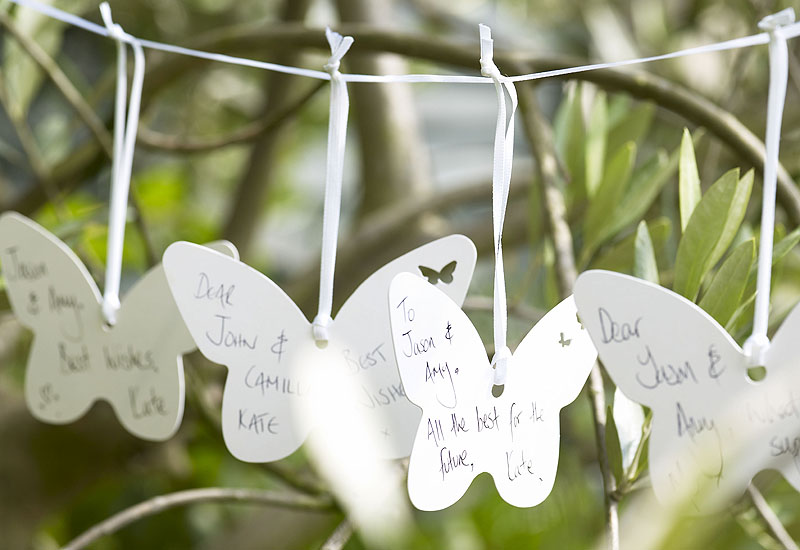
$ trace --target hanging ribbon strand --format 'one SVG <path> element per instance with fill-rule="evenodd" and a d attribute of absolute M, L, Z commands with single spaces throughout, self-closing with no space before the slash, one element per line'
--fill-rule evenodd
<path fill-rule="evenodd" d="M 328 329 L 332 321 L 331 315 L 332 309 L 335 263 L 338 238 L 347 125 L 349 110 L 349 100 L 346 83 L 339 70 L 341 60 L 355 41 L 351 36 L 344 37 L 328 28 L 325 34 L 331 49 L 331 56 L 324 68 L 331 78 L 331 86 L 325 190 L 321 255 L 320 282 L 318 313 L 313 321 L 312 328 L 313 336 L 318 345 L 325 346 L 329 338 Z"/>
<path fill-rule="evenodd" d="M 501 74 L 493 60 L 493 41 L 491 37 L 491 29 L 485 25 L 479 25 L 481 54 L 480 58 L 481 74 L 492 79 L 495 86 L 497 101 L 497 116 L 494 141 L 492 182 L 493 230 L 495 258 L 493 319 L 495 352 L 492 363 L 495 369 L 495 385 L 504 385 L 507 369 L 507 364 L 512 354 L 507 346 L 507 305 L 502 248 L 503 228 L 512 172 L 514 137 L 514 119 L 517 106 L 517 96 L 514 84 Z M 510 110 L 507 109 L 506 96 L 510 99 Z"/>
<path fill-rule="evenodd" d="M 116 316 L 120 306 L 119 294 L 127 208 L 133 158 L 138 126 L 141 98 L 145 68 L 145 59 L 142 47 L 138 40 L 124 32 L 120 25 L 113 22 L 109 5 L 103 2 L 100 7 L 101 15 L 109 35 L 117 42 L 117 76 L 114 121 L 114 141 L 112 167 L 106 268 L 102 312 L 107 323 L 113 326 L 116 322 Z M 127 99 L 127 43 L 131 44 L 134 54 L 134 70 L 129 105 Z M 128 109 L 126 118 L 126 104 Z"/>
<path fill-rule="evenodd" d="M 767 335 L 770 300 L 770 293 L 777 179 L 777 171 L 779 162 L 780 135 L 788 77 L 788 55 L 786 27 L 795 22 L 795 13 L 792 7 L 764 18 L 758 26 L 769 33 L 769 60 L 770 74 L 767 109 L 766 134 L 766 148 L 763 180 L 762 217 L 761 222 L 753 332 L 744 345 L 744 350 L 752 366 L 762 365 L 770 341 Z"/>

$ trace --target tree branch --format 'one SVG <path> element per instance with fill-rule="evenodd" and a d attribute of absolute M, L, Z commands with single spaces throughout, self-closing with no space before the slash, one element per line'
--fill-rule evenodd
<path fill-rule="evenodd" d="M 798 546 L 791 537 L 777 516 L 759 490 L 750 482 L 747 489 L 749 495 L 757 512 L 765 522 L 770 532 L 783 547 L 787 550 L 800 550 Z"/>
<path fill-rule="evenodd" d="M 85 548 L 102 537 L 112 534 L 133 523 L 171 508 L 201 502 L 231 502 L 272 506 L 293 509 L 318 510 L 330 510 L 334 506 L 330 499 L 286 492 L 228 488 L 202 488 L 177 492 L 152 498 L 137 504 L 114 515 L 87 530 L 64 546 L 61 550 L 79 550 Z"/>
<path fill-rule="evenodd" d="M 45 73 L 88 127 L 106 153 L 110 157 L 112 153 L 112 139 L 104 124 L 84 99 L 63 71 L 48 53 L 40 47 L 38 43 L 19 30 L 6 12 L 0 10 L 0 25 L 6 28 L 19 44 Z"/>
<path fill-rule="evenodd" d="M 214 404 L 208 402 L 201 388 L 209 383 L 202 375 L 197 360 L 208 361 L 198 354 L 191 356 L 184 356 L 184 361 L 187 367 L 186 371 L 187 385 L 187 399 L 198 411 L 202 420 L 217 433 L 222 433 L 222 428 L 219 410 Z M 325 487 L 316 480 L 310 480 L 278 462 L 266 462 L 258 465 L 286 486 L 312 496 L 331 498 Z"/>
<path fill-rule="evenodd" d="M 223 225 L 223 236 L 236 244 L 243 259 L 248 257 L 253 239 L 254 227 L 264 210 L 267 192 L 275 178 L 275 161 L 280 143 L 280 132 L 263 133 L 256 141 L 250 151 L 243 175 L 232 197 Z M 276 111 L 280 111 L 282 105 L 289 103 L 300 77 L 277 73 L 265 73 L 266 99 L 262 112 L 266 118 Z M 305 18 L 310 5 L 310 0 L 283 0 L 279 8 L 281 25 L 302 22 Z M 277 63 L 290 65 L 298 63 L 300 56 L 296 50 L 286 50 L 276 57 Z"/>
<path fill-rule="evenodd" d="M 590 81 L 605 89 L 625 92 L 637 98 L 652 101 L 697 125 L 706 127 L 743 160 L 762 170 L 765 155 L 763 142 L 734 116 L 693 91 L 646 72 L 606 69 L 569 75 L 570 79 Z M 283 21 L 278 25 L 235 25 L 213 31 L 187 43 L 190 47 L 232 54 L 252 55 L 256 52 L 285 52 L 304 47 L 327 50 L 323 31 Z M 477 44 L 451 41 L 431 36 L 389 31 L 358 24 L 341 24 L 336 29 L 357 38 L 352 51 L 375 51 L 390 52 L 451 66 L 477 68 Z M 202 60 L 183 56 L 166 56 L 162 62 L 148 64 L 147 76 L 148 88 L 143 104 L 151 101 L 154 95 L 190 68 L 208 63 Z M 496 50 L 494 58 L 500 67 L 523 64 L 536 71 L 579 65 L 584 61 L 562 56 L 543 56 L 530 53 Z M 74 188 L 98 161 L 96 144 L 88 148 L 79 150 L 61 167 L 55 167 L 54 172 L 61 175 L 59 182 L 62 191 Z M 800 225 L 800 191 L 781 164 L 778 175 L 778 199 L 793 224 Z M 40 190 L 35 190 L 10 205 L 2 205 L 2 210 L 13 208 L 29 213 L 46 200 Z"/>
<path fill-rule="evenodd" d="M 354 533 L 354 529 L 351 523 L 345 518 L 336 528 L 329 538 L 325 541 L 320 550 L 342 550 Z"/>
<path fill-rule="evenodd" d="M 566 209 L 563 195 L 559 189 L 559 175 L 557 157 L 553 145 L 554 141 L 551 128 L 539 109 L 534 88 L 530 83 L 521 83 L 517 87 L 523 124 L 537 164 L 542 184 L 545 209 L 556 258 L 556 270 L 560 293 L 563 299 L 571 294 L 577 274 L 571 231 L 566 220 Z M 606 533 L 609 550 L 619 550 L 619 526 L 617 502 L 613 497 L 616 490 L 616 482 L 609 464 L 605 440 L 606 416 L 605 394 L 602 375 L 598 363 L 594 363 L 590 374 L 588 384 L 588 394 L 592 407 L 598 460 L 603 480 L 606 517 Z"/>
<path fill-rule="evenodd" d="M 751 164 L 759 170 L 763 170 L 765 151 L 763 142 L 733 115 L 694 91 L 647 72 L 627 69 L 605 69 L 573 74 L 562 78 L 590 81 L 605 89 L 625 92 L 635 97 L 655 102 L 697 125 L 706 127 L 745 161 Z M 358 24 L 341 24 L 336 28 L 340 33 L 355 36 L 352 52 L 371 51 L 390 52 L 447 65 L 478 69 L 477 55 L 479 49 L 476 42 L 464 43 L 431 36 L 391 31 Z M 222 50 L 226 53 L 250 52 L 264 49 L 308 47 L 322 49 L 326 47 L 323 31 L 290 24 L 268 27 L 247 24 L 219 30 L 200 38 L 193 46 L 203 49 Z M 494 59 L 500 68 L 524 65 L 529 67 L 529 71 L 544 71 L 584 64 L 585 60 L 562 56 L 539 55 L 528 52 L 495 50 Z M 781 164 L 778 175 L 778 197 L 794 225 L 800 225 L 800 192 L 785 169 Z"/>
<path fill-rule="evenodd" d="M 326 81 L 316 81 L 305 93 L 278 111 L 270 112 L 262 119 L 236 130 L 228 135 L 215 138 L 197 139 L 183 139 L 179 136 L 170 136 L 139 125 L 137 144 L 148 148 L 180 153 L 199 153 L 252 141 L 267 133 L 274 131 L 287 121 L 296 115 L 321 89 L 327 85 Z"/>

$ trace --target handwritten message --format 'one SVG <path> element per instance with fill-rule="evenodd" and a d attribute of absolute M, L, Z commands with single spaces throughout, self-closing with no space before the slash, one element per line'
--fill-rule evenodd
<path fill-rule="evenodd" d="M 560 409 L 576 397 L 588 374 L 596 355 L 590 340 L 577 322 L 575 306 L 571 299 L 562 302 L 534 327 L 514 353 L 501 396 L 493 396 L 494 372 L 475 328 L 458 306 L 439 290 L 418 277 L 402 274 L 393 280 L 390 290 L 390 309 L 394 349 L 403 382 L 410 400 L 423 409 L 423 415 L 416 434 L 409 470 L 409 494 L 414 505 L 423 510 L 438 510 L 451 505 L 462 496 L 475 476 L 483 472 L 491 473 L 502 497 L 511 504 L 522 507 L 536 505 L 548 495 L 554 482 L 558 459 Z"/>
<path fill-rule="evenodd" d="M 791 483 L 800 489 L 800 375 L 793 343 L 800 328 L 800 310 L 795 309 L 775 336 L 767 355 L 765 379 L 757 382 L 749 378 L 746 359 L 741 350 L 720 325 L 693 303 L 666 289 L 625 275 L 601 271 L 589 271 L 580 276 L 574 290 L 580 317 L 596 345 L 604 365 L 614 381 L 628 397 L 653 409 L 653 429 L 650 446 L 650 468 L 656 495 L 662 502 L 684 504 L 690 513 L 705 513 L 719 509 L 741 494 L 753 476 L 763 468 L 780 469 Z"/>
<path fill-rule="evenodd" d="M 327 384 L 318 384 L 319 374 L 333 368 L 347 378 L 350 389 L 347 399 L 360 408 L 358 417 L 368 418 L 377 453 L 388 458 L 408 456 L 420 412 L 408 400 L 397 371 L 386 308 L 386 296 L 391 277 L 400 272 L 417 269 L 421 263 L 439 264 L 442 258 L 454 258 L 446 283 L 442 282 L 457 299 L 463 301 L 475 261 L 474 245 L 464 237 L 450 236 L 416 249 L 386 265 L 368 278 L 344 304 L 329 328 L 329 340 L 326 346 L 316 346 L 310 323 L 288 296 L 268 278 L 246 265 L 188 243 L 176 243 L 166 251 L 164 261 L 170 286 L 181 313 L 201 352 L 211 360 L 229 367 L 223 399 L 222 424 L 227 446 L 236 457 L 249 462 L 264 462 L 280 459 L 297 450 L 318 420 L 301 418 L 315 403 L 328 398 L 323 394 L 334 390 Z M 336 416 L 337 410 L 329 410 L 326 416 Z M 418 350 L 424 348 L 425 342 L 417 342 Z"/>
<path fill-rule="evenodd" d="M 5 213 L 0 218 L 0 260 L 12 308 L 20 322 L 32 330 L 34 336 L 26 370 L 25 389 L 27 403 L 33 415 L 45 422 L 60 424 L 73 421 L 83 415 L 95 400 L 104 399 L 111 403 L 124 426 L 134 434 L 145 439 L 162 440 L 171 436 L 177 428 L 183 413 L 184 395 L 181 355 L 193 349 L 194 345 L 181 320 L 160 266 L 146 273 L 125 297 L 115 326 L 107 327 L 102 316 L 99 291 L 82 263 L 66 245 L 39 225 L 17 213 Z"/>

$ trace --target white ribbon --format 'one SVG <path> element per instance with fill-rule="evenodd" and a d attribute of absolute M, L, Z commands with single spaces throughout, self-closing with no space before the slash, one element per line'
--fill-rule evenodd
<path fill-rule="evenodd" d="M 511 352 L 507 346 L 507 305 L 502 248 L 502 235 L 510 185 L 513 159 L 514 135 L 514 118 L 517 105 L 517 96 L 514 84 L 501 74 L 493 60 L 493 44 L 490 27 L 479 24 L 481 54 L 480 58 L 481 74 L 492 79 L 494 83 L 497 97 L 497 116 L 494 143 L 492 185 L 493 227 L 495 259 L 493 320 L 495 353 L 491 363 L 495 369 L 495 385 L 504 384 Z M 508 95 L 511 107 L 507 113 L 506 95 Z"/>
<path fill-rule="evenodd" d="M 753 35 L 654 56 L 544 71 L 505 78 L 513 82 L 562 76 L 595 70 L 620 67 L 699 54 L 749 47 L 769 43 L 769 33 Z M 331 76 L 326 72 L 282 65 L 222 54 L 187 48 L 144 39 L 137 39 L 143 47 L 188 56 L 220 62 L 325 80 L 329 80 Z M 361 82 L 386 83 L 395 82 L 418 83 L 475 83 L 486 84 L 493 83 L 491 78 L 463 75 L 434 75 L 430 74 L 384 75 L 342 74 L 342 78 L 348 82 Z M 14 3 L 37 11 L 50 17 L 102 36 L 111 36 L 106 28 L 64 11 L 35 0 L 10 0 Z M 794 23 L 783 28 L 782 33 L 786 39 L 800 36 L 800 23 Z"/>
<path fill-rule="evenodd" d="M 326 37 L 331 49 L 331 56 L 324 69 L 331 77 L 330 107 L 328 135 L 326 177 L 323 219 L 323 231 L 321 253 L 320 286 L 318 312 L 312 323 L 312 335 L 319 346 L 327 345 L 331 320 L 336 252 L 338 237 L 347 125 L 349 109 L 349 101 L 346 83 L 339 70 L 341 60 L 355 40 L 349 36 L 345 37 L 327 28 Z"/>
<path fill-rule="evenodd" d="M 117 76 L 114 121 L 114 143 L 113 152 L 110 203 L 105 280 L 102 310 L 106 322 L 111 325 L 116 324 L 116 316 L 120 306 L 119 293 L 127 207 L 134 150 L 138 127 L 140 104 L 145 68 L 145 60 L 142 47 L 138 40 L 125 33 L 121 27 L 113 22 L 109 5 L 104 2 L 99 8 L 109 36 L 117 42 Z M 126 125 L 127 65 L 126 43 L 130 43 L 134 52 L 134 70 Z"/>
<path fill-rule="evenodd" d="M 767 335 L 770 301 L 770 295 L 777 178 L 779 159 L 780 136 L 788 76 L 788 52 L 784 27 L 795 22 L 795 13 L 791 7 L 764 18 L 758 26 L 769 33 L 769 56 L 770 76 L 767 109 L 766 134 L 765 142 L 766 148 L 763 181 L 762 216 L 761 223 L 753 331 L 743 346 L 751 366 L 762 366 L 770 343 Z"/>

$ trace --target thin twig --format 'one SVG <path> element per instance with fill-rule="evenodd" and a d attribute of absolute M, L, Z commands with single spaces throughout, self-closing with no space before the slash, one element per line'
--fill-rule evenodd
<path fill-rule="evenodd" d="M 112 141 L 109 133 L 102 122 L 52 57 L 36 42 L 23 32 L 19 30 L 6 12 L 0 11 L 0 24 L 7 29 L 19 44 L 46 74 L 88 127 L 106 153 L 110 156 L 112 149 Z"/>
<path fill-rule="evenodd" d="M 317 81 L 306 92 L 298 96 L 295 100 L 276 112 L 269 112 L 266 117 L 234 131 L 230 135 L 213 138 L 201 139 L 184 139 L 179 136 L 171 136 L 152 130 L 140 125 L 138 134 L 137 143 L 145 147 L 179 153 L 197 153 L 226 147 L 252 141 L 264 134 L 275 130 L 299 111 L 326 85 L 326 81 Z"/>
<path fill-rule="evenodd" d="M 40 45 L 18 29 L 6 12 L 0 11 L 0 24 L 7 29 L 23 49 L 49 78 L 90 130 L 105 153 L 110 159 L 113 153 L 112 138 L 102 121 L 55 61 Z M 26 136 L 23 131 L 20 137 L 36 174 L 57 210 L 64 207 L 59 205 L 58 192 L 53 182 L 52 173 L 46 170 L 44 162 L 31 146 L 35 142 L 32 136 Z M 144 219 L 140 205 L 133 192 L 130 196 L 130 202 L 135 212 L 135 223 L 144 243 L 145 255 L 149 267 L 155 265 L 159 260 Z M 9 116 L 13 114 L 7 109 Z"/>
<path fill-rule="evenodd" d="M 763 519 L 771 533 L 782 546 L 787 550 L 800 550 L 798 546 L 791 537 L 760 491 L 750 482 L 747 489 L 749 495 L 757 512 Z"/>
<path fill-rule="evenodd" d="M 48 201 L 52 202 L 56 210 L 56 214 L 60 215 L 61 203 L 57 188 L 53 185 L 52 174 L 46 163 L 32 131 L 24 114 L 15 102 L 11 99 L 5 78 L 0 73 L 0 104 L 5 110 L 28 160 L 31 169 L 41 184 Z"/>
<path fill-rule="evenodd" d="M 336 528 L 329 538 L 325 541 L 320 550 L 342 550 L 354 533 L 354 529 L 351 523 L 345 518 Z"/>
<path fill-rule="evenodd" d="M 605 89 L 625 92 L 635 97 L 654 102 L 696 125 L 706 127 L 744 161 L 762 170 L 766 151 L 763 142 L 733 115 L 695 92 L 657 76 L 642 71 L 610 70 L 592 71 L 571 75 L 572 79 L 590 81 Z M 390 31 L 366 25 L 341 24 L 336 28 L 340 33 L 356 36 L 353 51 L 378 51 L 398 54 L 452 66 L 477 68 L 477 45 L 429 36 Z M 199 37 L 187 46 L 226 53 L 247 53 L 306 48 L 328 49 L 323 30 L 285 22 L 275 26 L 253 25 L 236 25 L 219 29 Z M 165 56 L 163 61 L 149 64 L 147 71 L 148 88 L 143 105 L 187 70 L 205 62 L 184 56 Z M 58 183 L 63 191 L 71 189 L 87 178 L 97 167 L 97 151 L 90 146 L 73 153 L 64 165 L 53 169 L 60 175 Z M 497 50 L 493 59 L 502 67 L 524 62 L 531 70 L 546 70 L 581 64 L 581 60 L 560 56 L 545 56 L 528 52 Z M 800 192 L 787 171 L 781 165 L 778 175 L 778 199 L 793 224 L 800 224 Z M 40 190 L 35 189 L 22 198 L 1 206 L 0 210 L 13 209 L 29 213 L 46 200 Z"/>
<path fill-rule="evenodd" d="M 623 91 L 641 99 L 652 101 L 699 126 L 706 127 L 745 161 L 762 171 L 765 157 L 764 143 L 731 113 L 721 108 L 695 91 L 647 72 L 623 68 L 590 71 L 569 75 L 569 79 L 590 81 L 607 90 Z M 393 31 L 368 25 L 344 23 L 336 27 L 339 32 L 356 38 L 350 53 L 381 51 L 459 67 L 478 68 L 477 56 L 478 48 L 474 42 L 464 43 L 434 36 Z M 219 29 L 200 37 L 189 45 L 198 49 L 235 53 L 307 47 L 325 50 L 328 46 L 322 30 L 288 22 L 272 26 L 245 24 Z M 523 64 L 531 71 L 544 71 L 585 64 L 586 60 L 528 52 L 495 49 L 494 60 L 501 69 Z M 782 164 L 778 171 L 778 197 L 794 225 L 800 224 L 800 191 Z M 148 82 L 155 86 L 163 86 L 179 76 L 183 71 L 201 61 L 190 58 L 182 57 L 163 64 Z"/>
<path fill-rule="evenodd" d="M 544 208 L 546 212 L 556 258 L 556 270 L 559 288 L 562 299 L 570 295 L 577 275 L 571 230 L 566 220 L 566 209 L 563 195 L 559 189 L 559 174 L 551 128 L 539 109 L 534 87 L 529 84 L 521 84 L 517 86 L 522 121 L 540 173 L 543 188 Z M 592 407 L 598 460 L 603 480 L 606 517 L 606 533 L 609 550 L 619 550 L 619 527 L 617 502 L 613 497 L 616 490 L 616 482 L 609 464 L 605 440 L 606 412 L 604 387 L 599 365 L 595 363 L 589 376 L 588 394 Z"/>
<path fill-rule="evenodd" d="M 161 495 L 139 503 L 112 516 L 87 530 L 64 546 L 61 550 L 79 550 L 85 548 L 102 537 L 112 534 L 133 523 L 172 508 L 200 502 L 232 502 L 263 505 L 294 509 L 317 510 L 331 510 L 334 503 L 328 498 L 318 497 L 286 492 L 229 488 L 200 488 Z"/>

